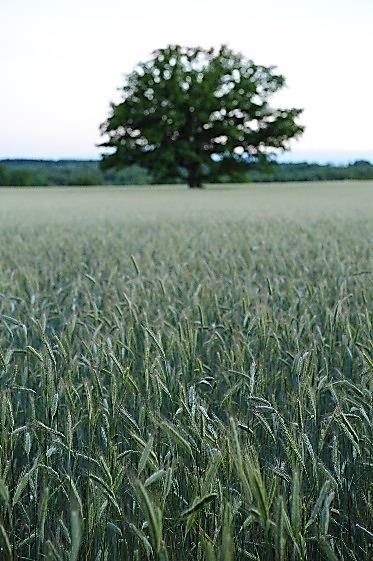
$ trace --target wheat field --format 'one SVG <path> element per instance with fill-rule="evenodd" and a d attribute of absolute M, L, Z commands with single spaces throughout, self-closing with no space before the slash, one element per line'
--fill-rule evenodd
<path fill-rule="evenodd" d="M 5 560 L 98 561 L 242 561 L 367 561 L 373 558 L 373 457 L 372 436 L 373 402 L 372 296 L 373 182 L 212 186 L 194 193 L 182 187 L 0 189 L 0 558 Z"/>

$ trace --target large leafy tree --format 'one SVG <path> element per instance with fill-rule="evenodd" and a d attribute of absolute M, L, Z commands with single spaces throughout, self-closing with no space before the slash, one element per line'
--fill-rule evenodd
<path fill-rule="evenodd" d="M 233 175 L 250 163 L 268 159 L 270 153 L 287 149 L 289 140 L 301 134 L 304 128 L 296 122 L 301 110 L 296 108 L 285 109 L 272 107 L 269 102 L 272 95 L 284 86 L 286 80 L 273 68 L 258 65 L 223 45 L 219 50 L 173 46 L 154 51 L 152 59 L 140 64 L 126 77 L 122 92 L 122 101 L 117 104 L 112 103 L 109 117 L 101 126 L 101 132 L 107 139 L 100 146 L 112 149 L 102 157 L 102 169 L 117 168 L 137 163 L 149 170 L 157 182 L 167 182 L 181 178 L 187 181 L 190 187 L 200 187 L 204 180 L 214 181 L 223 175 Z"/>

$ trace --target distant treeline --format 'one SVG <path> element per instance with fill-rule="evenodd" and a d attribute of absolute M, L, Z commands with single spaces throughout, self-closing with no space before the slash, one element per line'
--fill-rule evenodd
<path fill-rule="evenodd" d="M 0 186 L 74 186 L 85 185 L 89 186 L 98 185 L 144 185 L 154 183 L 151 174 L 141 167 L 134 165 L 123 169 L 103 172 L 100 169 L 98 161 L 90 160 L 61 160 L 57 161 L 45 160 L 0 160 Z M 360 160 L 343 166 L 339 166 L 328 164 L 323 165 L 315 163 L 270 163 L 264 170 L 249 168 L 238 177 L 221 177 L 222 182 L 236 181 L 249 182 L 279 182 L 302 181 L 349 180 L 373 179 L 373 166 L 369 161 Z"/>
<path fill-rule="evenodd" d="M 90 160 L 0 160 L 0 186 L 76 186 L 85 185 L 89 186 L 98 185 L 121 185 L 150 184 L 152 181 L 151 176 L 142 168 L 136 165 L 117 171 L 108 171 L 103 173 L 100 169 L 98 161 Z"/>
<path fill-rule="evenodd" d="M 280 182 L 303 181 L 318 181 L 341 180 L 364 180 L 373 179 L 373 166 L 369 161 L 359 160 L 345 165 L 320 164 L 303 162 L 297 163 L 272 163 L 265 171 L 255 170 L 248 172 L 248 177 L 250 181 L 259 182 Z"/>

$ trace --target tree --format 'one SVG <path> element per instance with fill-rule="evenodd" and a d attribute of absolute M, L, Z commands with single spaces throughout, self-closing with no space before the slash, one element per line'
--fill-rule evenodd
<path fill-rule="evenodd" d="M 7 186 L 8 184 L 8 173 L 7 168 L 4 164 L 0 164 L 0 186 Z"/>
<path fill-rule="evenodd" d="M 154 51 L 152 59 L 140 64 L 125 77 L 125 83 L 122 89 L 122 101 L 117 104 L 112 103 L 109 117 L 101 126 L 101 133 L 108 138 L 100 146 L 111 149 L 111 152 L 103 154 L 101 165 L 104 170 L 138 163 L 148 170 L 156 182 L 168 182 L 182 179 L 187 181 L 190 187 L 201 187 L 203 180 L 215 180 L 224 174 L 234 174 L 243 169 L 247 170 L 248 164 L 268 160 L 269 153 L 287 149 L 289 140 L 301 134 L 304 128 L 295 122 L 302 110 L 294 108 L 288 109 L 274 108 L 269 105 L 269 98 L 286 84 L 284 77 L 276 72 L 275 68 L 256 65 L 252 61 L 223 45 L 219 50 L 174 46 Z"/>
<path fill-rule="evenodd" d="M 32 171 L 28 169 L 24 169 L 20 167 L 16 167 L 8 173 L 8 186 L 32 186 L 34 177 L 33 176 Z"/>

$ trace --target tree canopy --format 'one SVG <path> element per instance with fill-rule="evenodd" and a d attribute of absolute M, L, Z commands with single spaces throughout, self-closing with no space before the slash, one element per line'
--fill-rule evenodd
<path fill-rule="evenodd" d="M 270 98 L 285 85 L 285 78 L 272 67 L 261 66 L 225 46 L 217 50 L 176 46 L 170 46 L 155 51 L 149 61 L 141 63 L 125 77 L 125 83 L 122 89 L 122 100 L 119 104 L 112 103 L 109 116 L 101 126 L 101 133 L 107 138 L 100 146 L 111 149 L 102 156 L 101 169 L 118 168 L 138 163 L 148 170 L 158 182 L 168 182 L 182 177 L 192 187 L 200 187 L 205 180 L 213 181 L 223 174 L 233 178 L 251 162 L 266 161 L 270 153 L 288 149 L 289 140 L 300 135 L 304 128 L 296 121 L 302 110 L 297 108 L 275 108 L 270 105 Z"/>

